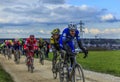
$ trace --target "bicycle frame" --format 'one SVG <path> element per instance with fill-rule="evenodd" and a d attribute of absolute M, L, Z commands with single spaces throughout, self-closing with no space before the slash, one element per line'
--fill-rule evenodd
<path fill-rule="evenodd" d="M 19 49 L 16 49 L 14 52 L 15 62 L 18 64 L 20 61 L 19 62 L 20 58 L 20 54 L 21 56 Z"/>
<path fill-rule="evenodd" d="M 32 54 L 33 56 L 33 52 L 30 51 L 30 49 L 27 53 L 27 59 L 33 60 L 31 59 L 33 59 Z"/>
<path fill-rule="evenodd" d="M 27 64 L 29 65 L 33 64 L 32 61 L 33 60 L 32 56 L 28 56 L 30 57 L 27 57 L 28 61 Z"/>
<path fill-rule="evenodd" d="M 52 70 L 54 79 L 58 78 L 57 77 L 57 73 L 60 71 L 60 67 L 62 60 L 61 54 L 58 50 L 56 53 L 56 57 L 57 58 L 53 59 L 52 63 L 53 62 L 52 64 L 53 66 Z M 64 60 L 63 59 L 63 61 L 64 61 Z"/>
<path fill-rule="evenodd" d="M 42 48 L 43 49 L 39 49 L 38 52 L 40 60 L 40 62 L 43 66 L 44 64 L 44 49 Z"/>

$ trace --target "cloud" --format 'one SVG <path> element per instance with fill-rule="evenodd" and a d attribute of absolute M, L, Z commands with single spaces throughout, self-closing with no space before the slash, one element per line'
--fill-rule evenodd
<path fill-rule="evenodd" d="M 65 0 L 23 0 L 25 1 L 18 0 L 12 1 L 14 0 L 7 0 L 3 1 L 0 1 L 3 3 L 12 4 L 14 5 L 8 6 L 4 6 L 1 10 L 0 18 L 4 16 L 8 16 L 3 18 L 3 19 L 10 20 L 9 22 L 15 22 L 13 21 L 23 22 L 23 21 L 25 22 L 29 20 L 30 21 L 36 23 L 34 22 L 39 22 L 56 23 L 67 23 L 72 21 L 74 22 L 78 22 L 79 20 L 83 20 L 89 22 L 101 22 L 99 21 L 108 22 L 118 22 L 119 20 L 112 14 L 106 14 L 108 10 L 104 8 L 105 9 L 98 9 L 94 7 L 89 6 L 84 4 L 79 6 L 77 6 L 65 4 Z"/>
<path fill-rule="evenodd" d="M 42 3 L 53 4 L 64 4 L 65 2 L 65 0 L 38 0 Z"/>
<path fill-rule="evenodd" d="M 40 30 L 40 33 L 44 34 L 46 32 L 44 30 Z"/>
<path fill-rule="evenodd" d="M 100 30 L 98 29 L 93 28 L 95 29 L 90 29 L 89 32 L 93 34 L 99 34 L 100 32 Z"/>
<path fill-rule="evenodd" d="M 7 37 L 12 38 L 19 38 L 17 37 L 27 38 L 29 35 L 34 34 L 36 38 L 37 36 L 37 38 L 42 37 L 46 38 L 50 37 L 50 31 L 46 30 L 42 30 L 39 28 L 31 29 L 34 27 L 29 27 L 29 29 L 27 28 L 18 28 L 14 27 L 10 28 L 12 27 L 9 27 L 5 28 L 0 28 L 0 38 L 9 38 Z M 10 37 L 10 35 L 11 35 L 11 36 Z"/>
<path fill-rule="evenodd" d="M 112 14 L 108 14 L 101 16 L 101 18 L 102 21 L 111 22 L 116 22 L 120 21 L 120 19 L 118 19 Z"/>
<path fill-rule="evenodd" d="M 87 35 L 89 32 L 90 31 L 86 28 L 85 27 L 84 31 Z"/>
<path fill-rule="evenodd" d="M 99 20 L 99 18 L 97 16 L 99 12 L 100 11 L 98 11 L 94 8 L 90 7 L 86 5 L 77 6 L 67 5 L 68 4 L 64 5 L 53 5 L 47 4 L 45 5 L 43 4 L 36 7 L 36 6 L 29 7 L 31 6 L 19 6 L 21 5 L 17 6 L 9 7 L 3 9 L 3 12 L 10 13 L 14 15 L 13 19 L 14 18 L 18 17 L 16 18 L 18 19 L 20 17 L 24 18 L 23 21 L 27 20 L 26 19 L 30 20 L 34 22 L 50 22 L 50 24 L 52 20 L 53 21 L 52 23 L 56 22 L 59 23 L 57 22 L 61 23 L 74 21 L 74 22 L 84 19 L 82 20 L 87 20 L 91 21 L 92 18 L 93 22 L 95 20 Z M 97 19 L 94 18 L 96 17 Z"/>
<path fill-rule="evenodd" d="M 20 34 L 21 33 L 25 34 L 25 33 L 27 34 L 32 33 L 38 35 L 36 36 L 40 36 L 39 34 L 43 35 L 43 34 L 47 36 L 47 37 L 50 36 L 50 32 L 53 28 L 58 27 L 61 29 L 63 29 L 65 25 L 72 21 L 77 23 L 81 20 L 85 21 L 87 24 L 90 23 L 97 23 L 101 22 L 101 21 L 105 23 L 107 22 L 111 23 L 112 22 L 119 22 L 119 18 L 118 18 L 113 14 L 110 13 L 112 12 L 108 12 L 108 9 L 100 9 L 90 6 L 84 4 L 82 5 L 77 6 L 64 3 L 67 1 L 65 0 L 23 0 L 0 0 L 1 4 L 0 2 L 0 27 L 4 28 L 11 27 L 15 27 L 15 28 L 11 30 L 16 30 L 14 31 L 7 31 L 12 34 L 12 33 Z M 114 31 L 106 30 L 102 30 L 102 32 L 97 28 L 93 28 L 91 29 L 85 29 L 85 33 L 87 33 L 98 34 L 103 32 L 106 33 L 111 33 Z M 20 33 L 19 33 L 17 33 L 17 29 L 20 28 L 25 32 L 20 31 Z M 29 30 L 34 28 L 32 27 L 35 27 L 34 30 Z M 90 26 L 88 27 L 93 27 L 91 26 Z M 20 35 L 18 36 L 23 36 L 21 35 Z"/>
<path fill-rule="evenodd" d="M 113 29 L 106 29 L 101 33 L 110 34 L 115 34 L 120 33 L 120 28 L 114 29 L 116 28 L 111 28 Z"/>
<path fill-rule="evenodd" d="M 85 28 L 84 32 L 85 30 L 85 34 L 84 35 L 86 39 L 86 37 L 90 38 L 90 37 L 94 38 L 96 36 L 100 38 L 112 38 L 116 39 L 120 38 L 120 28 L 111 28 L 107 29 L 109 28 L 103 29 L 101 29 L 101 30 L 97 28 L 90 28 L 92 29 L 88 28 L 90 29 L 86 28 Z"/>
<path fill-rule="evenodd" d="M 92 29 L 85 28 L 84 30 L 86 34 L 90 34 L 88 33 L 96 35 L 94 34 L 116 34 L 120 33 L 120 28 L 108 28 L 110 29 L 107 28 L 103 30 L 101 30 L 97 28 L 90 28 Z"/>

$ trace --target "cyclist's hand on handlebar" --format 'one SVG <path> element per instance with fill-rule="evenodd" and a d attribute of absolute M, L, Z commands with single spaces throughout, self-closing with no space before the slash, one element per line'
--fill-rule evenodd
<path fill-rule="evenodd" d="M 77 51 L 76 53 L 73 49 L 71 54 L 73 55 L 77 55 Z"/>
<path fill-rule="evenodd" d="M 84 53 L 84 57 L 82 58 L 86 58 L 88 55 L 88 50 L 86 49 Z"/>

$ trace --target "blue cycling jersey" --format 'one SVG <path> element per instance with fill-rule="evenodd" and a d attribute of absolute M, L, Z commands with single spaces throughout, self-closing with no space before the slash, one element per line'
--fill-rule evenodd
<path fill-rule="evenodd" d="M 75 46 L 73 41 L 76 37 L 77 42 L 78 41 L 80 40 L 79 32 L 80 31 L 76 30 L 75 35 L 73 38 L 70 34 L 69 28 L 65 28 L 63 31 L 61 36 L 60 37 L 59 43 L 61 48 L 64 49 L 63 46 L 63 42 L 67 42 L 65 43 L 71 48 L 72 52 L 75 52 Z"/>

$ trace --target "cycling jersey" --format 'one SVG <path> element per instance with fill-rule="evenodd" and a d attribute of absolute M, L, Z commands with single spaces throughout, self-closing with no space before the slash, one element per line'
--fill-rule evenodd
<path fill-rule="evenodd" d="M 38 46 L 40 49 L 44 47 L 44 39 L 43 41 L 42 39 L 38 41 Z"/>
<path fill-rule="evenodd" d="M 75 52 L 75 48 L 74 45 L 75 47 L 73 40 L 76 39 L 79 43 L 80 39 L 79 32 L 77 29 L 75 32 L 75 36 L 74 37 L 70 35 L 70 31 L 69 28 L 65 28 L 63 31 L 59 41 L 60 45 L 61 48 L 64 49 L 65 49 L 65 45 L 68 45 L 69 47 L 72 51 L 73 52 Z"/>
<path fill-rule="evenodd" d="M 11 42 L 7 41 L 8 42 L 5 42 L 6 47 L 11 48 L 12 45 Z"/>
<path fill-rule="evenodd" d="M 28 38 L 25 43 L 24 48 L 25 49 L 31 50 L 35 50 L 37 47 L 37 40 L 35 39 L 31 42 L 29 38 Z"/>
<path fill-rule="evenodd" d="M 19 41 L 15 41 L 14 40 L 13 45 L 14 50 L 19 50 L 20 46 L 20 42 Z"/>
<path fill-rule="evenodd" d="M 60 50 L 59 41 L 60 38 L 58 36 L 58 39 L 54 39 L 52 35 L 50 39 L 51 47 L 57 49 L 55 50 Z"/>
<path fill-rule="evenodd" d="M 35 38 L 32 42 L 30 39 L 31 38 L 28 38 L 25 43 L 24 48 L 27 52 L 27 56 L 32 56 L 33 58 L 34 54 L 34 51 L 38 48 L 37 45 L 37 40 Z"/>

